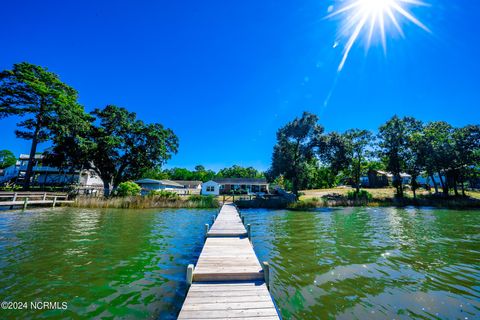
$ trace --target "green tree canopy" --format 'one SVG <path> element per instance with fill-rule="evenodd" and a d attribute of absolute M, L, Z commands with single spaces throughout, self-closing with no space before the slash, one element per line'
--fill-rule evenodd
<path fill-rule="evenodd" d="M 14 65 L 12 70 L 6 70 L 0 73 L 0 117 L 17 116 L 23 119 L 16 125 L 20 128 L 15 132 L 17 137 L 32 141 L 29 160 L 25 178 L 24 187 L 29 188 L 34 162 L 34 158 L 38 144 L 50 140 L 55 134 L 69 134 L 71 130 L 76 130 L 80 127 L 88 125 L 87 117 L 84 112 L 83 107 L 77 103 L 77 92 L 72 88 L 61 81 L 57 75 L 39 66 L 24 62 Z"/>
<path fill-rule="evenodd" d="M 400 118 L 395 115 L 383 125 L 380 127 L 378 136 L 380 141 L 379 144 L 379 153 L 385 160 L 387 170 L 393 174 L 394 178 L 394 183 L 397 190 L 397 196 L 403 197 L 403 188 L 401 174 L 407 170 L 407 162 L 412 155 L 409 148 L 409 137 L 412 133 L 412 132 L 420 130 L 421 124 L 416 119 L 409 117 Z"/>
<path fill-rule="evenodd" d="M 345 135 L 336 132 L 332 132 L 322 136 L 318 140 L 318 156 L 322 163 L 330 169 L 332 175 L 335 176 L 339 174 L 343 170 L 347 169 L 351 161 L 351 146 L 349 143 L 349 141 Z"/>
<path fill-rule="evenodd" d="M 264 178 L 264 174 L 261 172 L 252 167 L 244 167 L 237 165 L 233 165 L 232 167 L 224 168 L 220 170 L 219 171 L 216 175 L 217 178 Z"/>
<path fill-rule="evenodd" d="M 3 169 L 16 164 L 16 158 L 13 152 L 12 152 L 8 150 L 0 150 L 0 169 Z"/>
<path fill-rule="evenodd" d="M 357 129 L 351 129 L 346 131 L 344 135 L 347 142 L 348 148 L 349 170 L 356 188 L 356 195 L 358 195 L 360 188 L 360 177 L 364 172 L 366 168 L 366 162 L 371 150 L 367 149 L 372 145 L 372 139 L 373 135 L 370 131 Z"/>
<path fill-rule="evenodd" d="M 117 187 L 122 181 L 134 180 L 144 175 L 145 171 L 159 167 L 167 161 L 178 149 L 178 139 L 172 130 L 164 128 L 160 123 L 146 124 L 136 118 L 136 114 L 120 107 L 109 105 L 102 109 L 96 109 L 91 113 L 95 119 L 91 124 L 89 129 L 79 137 L 64 136 L 57 141 L 53 149 L 53 158 L 65 163 L 95 170 L 104 182 L 104 194 L 108 197 L 112 186 Z"/>
<path fill-rule="evenodd" d="M 293 194 L 298 194 L 299 189 L 307 186 L 309 168 L 309 164 L 314 157 L 314 148 L 317 143 L 318 137 L 322 134 L 324 129 L 318 122 L 318 116 L 307 112 L 304 112 L 301 118 L 296 118 L 277 131 L 277 140 L 272 157 L 272 164 L 268 173 L 269 179 L 274 179 L 280 175 L 291 181 Z"/>

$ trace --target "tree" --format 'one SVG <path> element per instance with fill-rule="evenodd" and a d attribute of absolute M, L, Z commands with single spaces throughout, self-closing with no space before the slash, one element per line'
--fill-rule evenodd
<path fill-rule="evenodd" d="M 410 125 L 415 123 L 416 120 L 410 117 L 405 117 L 402 119 L 395 115 L 383 125 L 380 127 L 378 136 L 380 141 L 379 143 L 380 155 L 385 159 L 386 167 L 393 175 L 393 181 L 396 188 L 396 195 L 403 198 L 403 187 L 401 173 L 405 171 L 406 166 L 406 162 L 410 156 L 408 151 L 408 135 Z"/>
<path fill-rule="evenodd" d="M 134 182 L 130 181 L 126 181 L 119 184 L 116 190 L 115 195 L 119 196 L 120 197 L 135 196 L 140 195 L 141 191 L 141 187 L 137 184 Z"/>
<path fill-rule="evenodd" d="M 62 82 L 56 74 L 49 72 L 44 68 L 25 62 L 14 65 L 12 70 L 6 70 L 0 73 L 0 117 L 17 116 L 23 119 L 16 125 L 21 128 L 15 132 L 17 137 L 32 141 L 30 151 L 29 159 L 25 177 L 24 187 L 28 189 L 31 179 L 38 144 L 51 139 L 53 135 L 60 133 L 64 134 L 76 127 L 88 125 L 83 108 L 77 103 L 77 93 L 74 89 Z"/>
<path fill-rule="evenodd" d="M 404 118 L 406 131 L 405 133 L 406 137 L 406 148 L 405 169 L 406 173 L 410 174 L 411 178 L 411 186 L 413 193 L 414 199 L 416 199 L 416 191 L 418 187 L 417 179 L 425 168 L 426 150 L 423 143 L 423 138 L 422 134 L 423 130 L 423 126 L 422 122 L 417 120 L 413 118 Z"/>
<path fill-rule="evenodd" d="M 474 171 L 480 162 L 480 125 L 468 125 L 464 127 L 455 129 L 452 136 L 454 143 L 454 163 L 452 166 L 452 172 L 454 183 L 454 190 L 456 195 L 458 195 L 457 186 L 457 182 L 461 182 L 462 194 L 465 196 L 464 184 L 469 175 L 476 172 Z"/>
<path fill-rule="evenodd" d="M 12 151 L 6 150 L 0 150 L 0 169 L 3 169 L 16 164 L 16 158 Z"/>
<path fill-rule="evenodd" d="M 62 138 L 55 141 L 55 145 L 53 149 L 54 158 L 61 163 L 94 169 L 104 182 L 104 195 L 109 196 L 111 188 L 116 188 L 122 181 L 134 180 L 142 176 L 146 170 L 157 168 L 166 162 L 178 149 L 178 139 L 171 129 L 165 129 L 160 123 L 146 124 L 142 121 L 136 119 L 136 114 L 120 107 L 109 105 L 102 109 L 96 109 L 91 113 L 95 118 L 87 132 L 83 132 L 83 137 L 62 136 Z"/>
<path fill-rule="evenodd" d="M 351 157 L 350 153 L 351 147 L 348 140 L 347 140 L 346 136 L 336 132 L 332 132 L 330 133 L 319 137 L 318 142 L 318 146 L 317 153 L 319 158 L 324 165 L 328 166 L 331 176 L 336 177 L 341 171 L 347 169 L 351 161 Z"/>
<path fill-rule="evenodd" d="M 348 156 L 350 164 L 349 166 L 356 189 L 356 195 L 358 195 L 360 188 L 360 179 L 362 172 L 362 165 L 364 165 L 368 154 L 368 148 L 371 144 L 372 140 L 372 134 L 370 131 L 357 129 L 349 129 L 344 135 L 347 141 L 349 152 Z"/>
<path fill-rule="evenodd" d="M 454 128 L 448 123 L 441 121 L 434 121 L 436 122 L 431 122 L 426 125 L 423 131 L 423 147 L 425 150 L 425 167 L 433 179 L 433 173 L 438 173 L 444 196 L 448 196 L 449 192 L 449 188 L 448 179 L 443 179 L 448 177 L 447 176 L 449 170 L 453 164 L 455 156 L 455 149 L 453 135 Z"/>
<path fill-rule="evenodd" d="M 282 175 L 292 183 L 292 192 L 297 195 L 300 188 L 305 187 L 307 182 L 308 164 L 310 160 L 314 157 L 314 148 L 319 137 L 323 132 L 323 127 L 318 124 L 318 116 L 307 112 L 304 112 L 301 118 L 296 118 L 277 131 L 277 142 L 274 148 L 271 167 L 269 171 L 269 176 L 274 177 Z"/>
<path fill-rule="evenodd" d="M 216 175 L 217 178 L 263 178 L 264 174 L 252 167 L 244 167 L 237 165 L 233 165 L 232 167 L 224 168 L 220 170 L 219 171 Z"/>

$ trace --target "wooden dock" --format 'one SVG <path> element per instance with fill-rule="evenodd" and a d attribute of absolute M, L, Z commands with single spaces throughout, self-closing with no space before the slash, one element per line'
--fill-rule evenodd
<path fill-rule="evenodd" d="M 67 194 L 52 193 L 42 192 L 0 192 L 0 206 L 8 206 L 12 208 L 17 206 L 21 207 L 25 210 L 29 205 L 46 206 L 50 206 L 54 207 L 58 204 L 67 203 L 73 203 L 74 201 L 67 200 L 68 196 Z"/>
<path fill-rule="evenodd" d="M 234 204 L 224 204 L 211 229 L 208 230 L 206 241 L 196 266 L 189 265 L 187 272 L 187 282 L 191 285 L 181 310 L 178 319 L 254 319 L 261 320 L 280 319 L 276 308 L 268 290 L 269 277 L 268 264 L 260 265 L 249 239 L 249 232 L 245 228 Z"/>

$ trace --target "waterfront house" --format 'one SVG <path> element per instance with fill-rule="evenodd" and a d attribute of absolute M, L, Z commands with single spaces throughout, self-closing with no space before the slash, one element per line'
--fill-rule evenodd
<path fill-rule="evenodd" d="M 177 192 L 177 193 L 182 194 L 186 192 L 184 186 L 174 181 L 164 179 L 160 180 L 150 179 L 146 178 L 135 181 L 142 189 L 142 194 L 146 194 L 151 191 L 157 191 L 161 190 Z"/>
<path fill-rule="evenodd" d="M 202 181 L 192 180 L 171 180 L 181 185 L 186 189 L 202 190 L 201 189 Z"/>
<path fill-rule="evenodd" d="M 392 180 L 393 175 L 387 172 L 379 170 L 369 170 L 368 173 L 368 186 L 371 188 L 381 188 L 389 186 Z"/>
<path fill-rule="evenodd" d="M 94 170 L 88 170 L 86 169 L 80 170 L 72 168 L 61 168 L 50 166 L 44 163 L 44 158 L 43 154 L 36 154 L 34 158 L 34 166 L 33 164 L 30 186 L 42 188 L 49 187 L 56 187 L 63 188 L 74 187 L 79 194 L 101 194 L 103 191 L 103 180 L 96 174 Z M 19 185 L 24 184 L 29 158 L 29 154 L 20 154 L 16 164 L 4 169 L 0 176 L 0 185 L 12 183 Z"/>
<path fill-rule="evenodd" d="M 381 188 L 393 185 L 393 182 L 396 181 L 396 177 L 392 173 L 380 170 L 368 170 L 368 187 L 373 188 Z M 400 177 L 402 185 L 411 184 L 411 175 L 404 173 L 400 173 Z"/>
<path fill-rule="evenodd" d="M 202 184 L 202 194 L 207 195 L 232 194 L 240 194 L 263 193 L 269 193 L 268 184 L 266 179 L 249 178 L 220 178 L 218 179 L 211 180 Z"/>

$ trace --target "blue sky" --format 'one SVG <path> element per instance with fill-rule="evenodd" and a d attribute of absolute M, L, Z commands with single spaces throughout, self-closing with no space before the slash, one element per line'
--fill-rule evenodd
<path fill-rule="evenodd" d="M 341 73 L 337 74 L 345 38 L 335 47 L 340 19 L 324 19 L 330 5 L 339 6 L 339 1 L 306 0 L 302 1 L 245 0 L 240 2 L 223 1 L 118 1 L 8 1 L 1 4 L 0 53 L 0 69 L 10 69 L 13 63 L 25 61 L 41 65 L 60 75 L 61 79 L 79 91 L 80 101 L 88 111 L 109 104 L 123 106 L 137 113 L 139 118 L 148 122 L 159 122 L 174 130 L 180 138 L 180 150 L 167 165 L 192 167 L 199 163 L 214 169 L 235 164 L 255 166 L 260 169 L 268 169 L 277 128 L 306 110 L 318 114 L 327 131 L 341 131 L 355 127 L 374 130 L 394 114 L 414 116 L 424 121 L 445 120 L 456 126 L 480 122 L 480 42 L 479 3 L 469 0 L 428 0 L 430 7 L 409 7 L 411 11 L 432 30 L 430 34 L 403 19 L 404 39 L 387 25 L 387 49 L 385 53 L 378 41 L 374 41 L 367 54 L 364 42 L 356 43 Z M 29 142 L 15 139 L 15 118 L 0 120 L 0 149 L 9 149 L 17 153 L 29 151 Z"/>

